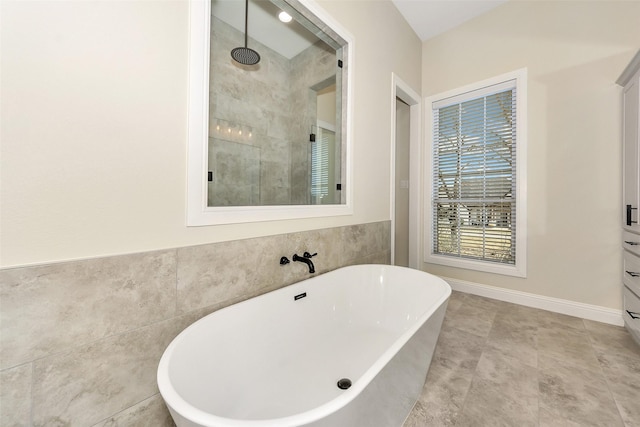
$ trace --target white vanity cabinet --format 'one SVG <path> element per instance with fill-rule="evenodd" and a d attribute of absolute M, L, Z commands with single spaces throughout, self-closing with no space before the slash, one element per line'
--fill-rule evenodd
<path fill-rule="evenodd" d="M 623 315 L 626 326 L 640 345 L 640 226 L 639 222 L 640 186 L 640 50 L 635 56 L 617 81 L 623 88 L 623 192 L 622 245 L 624 249 L 623 263 L 624 303 Z"/>

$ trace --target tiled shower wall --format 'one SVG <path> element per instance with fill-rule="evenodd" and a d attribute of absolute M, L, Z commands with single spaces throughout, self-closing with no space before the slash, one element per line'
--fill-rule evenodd
<path fill-rule="evenodd" d="M 311 127 L 317 125 L 317 101 L 318 91 L 330 86 L 329 80 L 336 85 L 336 79 L 338 75 L 336 53 L 328 47 L 324 42 L 318 41 L 290 60 L 290 89 L 291 93 L 289 102 L 291 111 L 290 117 L 294 118 L 290 125 L 293 138 L 290 151 L 291 163 L 291 203 L 296 204 L 310 204 L 310 166 L 311 156 L 309 138 L 309 133 L 318 133 Z M 339 148 L 341 133 L 337 131 L 336 135 Z M 341 91 L 337 89 L 335 93 L 340 95 Z M 332 123 L 339 127 L 341 123 Z M 339 178 L 336 182 L 341 182 Z"/>
<path fill-rule="evenodd" d="M 229 52 L 241 43 L 245 34 L 213 16 L 210 50 L 210 81 L 211 103 L 209 111 L 209 164 L 215 178 L 208 185 L 208 202 L 210 206 L 245 205 L 283 205 L 309 204 L 309 135 L 317 122 L 316 91 L 325 87 L 322 83 L 336 77 L 336 53 L 319 40 L 290 60 L 252 38 L 249 45 L 261 54 L 261 62 L 254 68 L 238 66 L 231 60 Z M 244 126 L 243 136 L 227 131 L 227 125 L 218 129 L 221 120 L 233 126 Z M 246 135 L 251 127 L 251 138 Z"/>
<path fill-rule="evenodd" d="M 367 263 L 390 263 L 390 222 L 379 222 L 136 254 L 0 270 L 0 426 L 119 426 L 138 425 L 169 426 L 173 424 L 156 387 L 156 368 L 164 349 L 179 332 L 199 318 L 218 309 L 310 277 L 306 264 L 296 263 L 280 266 L 279 258 L 306 251 L 319 253 L 313 260 L 318 274 L 348 265 Z"/>
<path fill-rule="evenodd" d="M 252 39 L 249 44 L 261 54 L 261 62 L 254 68 L 235 65 L 229 54 L 232 49 L 242 44 L 244 34 L 213 16 L 210 49 L 210 63 L 211 71 L 209 75 L 210 96 L 209 121 L 209 166 L 216 178 L 208 184 L 208 201 L 210 206 L 275 205 L 291 204 L 290 187 L 290 145 L 292 118 L 290 114 L 290 60 Z M 235 138 L 233 133 L 226 133 L 224 127 L 218 132 L 219 119 L 229 122 L 233 126 L 250 126 L 252 136 L 247 138 L 248 128 L 244 129 L 244 138 Z M 298 141 L 301 145 L 307 141 Z"/>

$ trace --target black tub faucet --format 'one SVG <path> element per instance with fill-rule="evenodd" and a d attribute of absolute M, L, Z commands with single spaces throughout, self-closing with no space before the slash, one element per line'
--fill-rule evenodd
<path fill-rule="evenodd" d="M 309 273 L 311 274 L 315 273 L 315 268 L 313 263 L 310 258 L 313 256 L 317 255 L 317 253 L 311 254 L 307 252 L 306 251 L 302 257 L 301 257 L 296 254 L 293 255 L 292 260 L 295 262 L 302 262 L 307 264 L 309 268 Z"/>

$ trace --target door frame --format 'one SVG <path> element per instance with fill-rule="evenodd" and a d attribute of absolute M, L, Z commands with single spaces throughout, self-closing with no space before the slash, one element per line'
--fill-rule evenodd
<path fill-rule="evenodd" d="M 392 72 L 391 79 L 392 86 L 391 95 L 391 121 L 390 186 L 391 250 L 391 262 L 393 266 L 395 259 L 395 186 L 396 172 L 395 168 L 396 156 L 396 98 L 400 99 L 410 107 L 410 129 L 409 142 L 410 160 L 409 195 L 409 268 L 419 269 L 422 256 L 422 249 L 421 245 L 422 227 L 420 219 L 422 214 L 422 175 L 423 177 L 421 136 L 422 130 L 421 122 L 422 116 L 422 97 L 396 74 Z"/>

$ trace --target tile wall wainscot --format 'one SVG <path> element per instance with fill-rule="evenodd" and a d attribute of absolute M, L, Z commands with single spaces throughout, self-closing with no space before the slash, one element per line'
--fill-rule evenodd
<path fill-rule="evenodd" d="M 306 251 L 319 253 L 313 258 L 318 275 L 346 265 L 369 263 L 390 263 L 390 221 L 379 222 L 127 255 L 0 270 L 0 426 L 116 426 L 139 425 L 169 426 L 173 424 L 156 386 L 156 368 L 164 349 L 181 330 L 201 317 L 218 309 L 310 277 L 306 264 L 296 263 L 280 266 L 278 258 Z"/>

